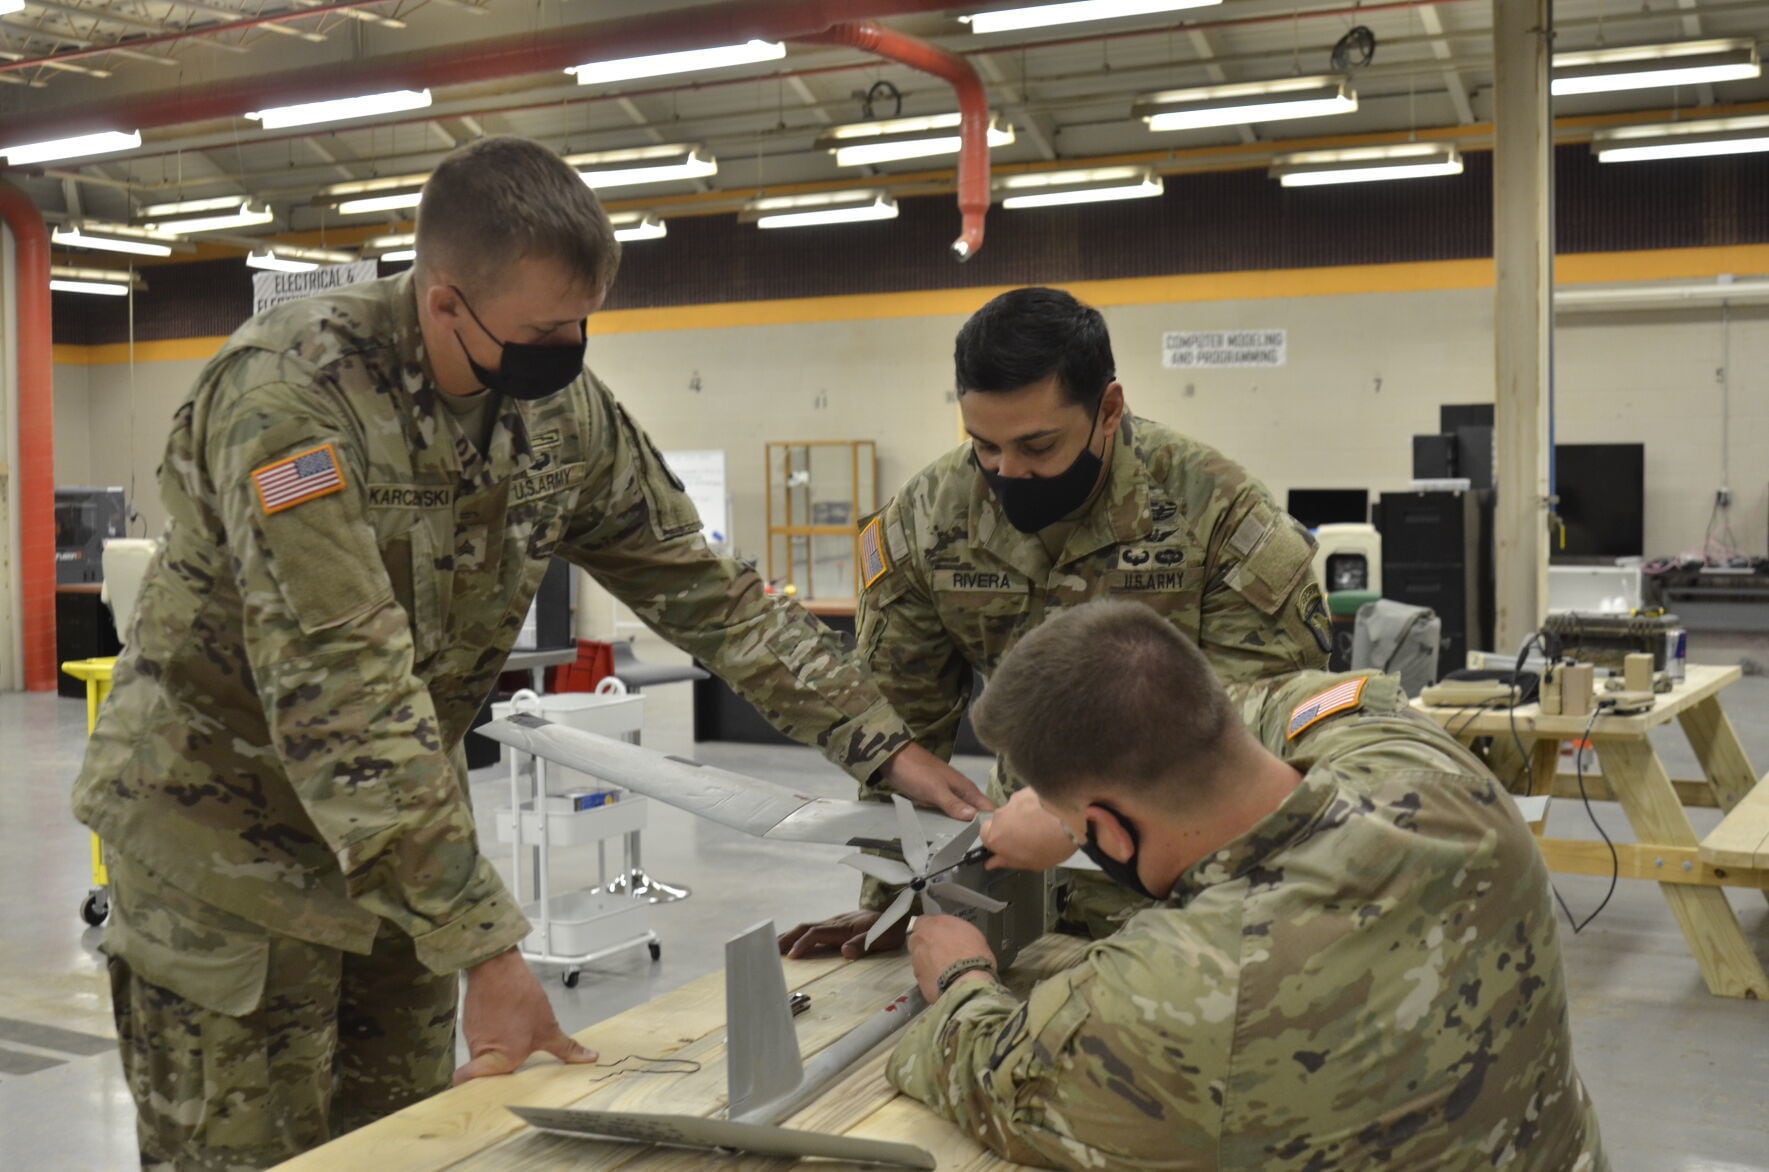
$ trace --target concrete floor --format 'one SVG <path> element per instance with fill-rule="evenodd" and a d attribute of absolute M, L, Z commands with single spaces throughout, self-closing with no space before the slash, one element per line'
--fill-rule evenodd
<path fill-rule="evenodd" d="M 133 1110 L 116 1058 L 98 940 L 77 915 L 89 884 L 87 835 L 68 813 L 68 792 L 81 755 L 85 716 L 82 702 L 38 695 L 0 694 L 0 915 L 0 1143 L 0 1169 L 112 1172 L 134 1167 Z M 1577 1058 L 1598 1108 L 1616 1172 L 1769 1172 L 1769 1005 L 1710 997 L 1663 898 L 1649 883 L 1623 882 L 1601 917 L 1576 938 L 1563 931 Z M 565 989 L 553 969 L 544 983 L 567 1030 L 576 1031 L 722 966 L 723 940 L 755 921 L 771 917 L 780 927 L 852 907 L 858 881 L 832 864 L 842 849 L 788 849 L 751 839 L 653 804 L 643 860 L 652 875 L 695 889 L 690 900 L 654 908 L 653 926 L 663 941 L 659 962 L 636 949 L 586 968 L 576 989 Z M 852 794 L 848 780 L 809 750 L 692 743 L 688 689 L 675 685 L 647 693 L 645 744 L 832 796 Z M 1769 768 L 1769 678 L 1747 678 L 1725 695 L 1726 706 L 1759 771 Z M 1759 956 L 1769 963 L 1769 902 L 1754 892 L 1732 891 L 1730 897 Z M 1580 917 L 1602 898 L 1608 879 L 1559 876 L 1557 888 Z M 475 773 L 473 791 L 483 826 L 507 791 L 507 776 L 495 769 Z M 1674 726 L 1662 732 L 1659 748 L 1673 776 L 1697 776 L 1693 755 Z M 1595 838 L 1579 803 L 1559 800 L 1551 813 L 1551 834 Z M 564 884 L 594 875 L 594 850 L 559 858 L 555 872 Z M 1618 806 L 1595 802 L 1596 815 L 1615 838 L 1631 837 Z M 640 657 L 664 663 L 680 657 L 654 640 L 641 640 Z M 1692 811 L 1698 833 L 1713 825 L 1716 811 Z M 970 758 L 960 766 L 980 780 L 987 762 Z M 506 849 L 487 842 L 495 859 Z"/>

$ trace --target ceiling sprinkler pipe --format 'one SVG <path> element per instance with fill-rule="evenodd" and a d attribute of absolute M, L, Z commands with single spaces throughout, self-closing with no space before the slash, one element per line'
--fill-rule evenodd
<path fill-rule="evenodd" d="M 989 118 L 988 100 L 981 80 L 970 62 L 922 40 L 868 21 L 837 24 L 822 32 L 797 39 L 811 43 L 843 45 L 858 48 L 948 81 L 956 91 L 960 112 L 961 145 L 957 169 L 958 204 L 962 215 L 962 233 L 951 247 L 956 260 L 966 262 L 978 252 L 983 244 L 985 216 L 991 201 L 990 166 L 987 137 Z"/>

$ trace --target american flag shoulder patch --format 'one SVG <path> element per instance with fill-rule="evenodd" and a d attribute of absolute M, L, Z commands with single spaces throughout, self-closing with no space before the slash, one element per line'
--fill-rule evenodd
<path fill-rule="evenodd" d="M 308 501 L 343 490 L 346 486 L 334 445 L 327 443 L 291 455 L 253 471 L 251 477 L 266 515 L 274 514 Z"/>
<path fill-rule="evenodd" d="M 1359 677 L 1336 685 L 1312 697 L 1293 709 L 1287 727 L 1287 740 L 1293 740 L 1313 725 L 1335 714 L 1361 706 L 1361 696 L 1369 677 Z"/>
<path fill-rule="evenodd" d="M 882 577 L 890 568 L 884 545 L 881 515 L 873 518 L 862 530 L 859 539 L 863 588 L 869 588 Z"/>

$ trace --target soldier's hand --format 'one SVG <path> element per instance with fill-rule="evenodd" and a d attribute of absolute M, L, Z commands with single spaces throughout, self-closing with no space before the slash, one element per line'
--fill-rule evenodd
<path fill-rule="evenodd" d="M 882 776 L 890 787 L 918 804 L 936 809 L 952 818 L 969 821 L 978 812 L 989 812 L 995 807 L 979 789 L 959 772 L 919 745 L 909 744 L 894 754 L 882 770 Z"/>
<path fill-rule="evenodd" d="M 462 1026 L 471 1059 L 453 1073 L 454 1086 L 482 1076 L 506 1074 L 518 1068 L 531 1054 L 544 1051 L 566 1063 L 583 1064 L 596 1063 L 598 1055 L 564 1034 L 540 984 L 518 952 L 511 950 L 466 971 L 467 989 L 462 1014 Z"/>
<path fill-rule="evenodd" d="M 883 933 L 870 951 L 865 948 L 865 936 L 882 913 L 863 909 L 841 914 L 814 924 L 800 924 L 778 938 L 780 952 L 791 960 L 826 955 L 839 949 L 844 957 L 851 959 L 895 951 L 903 946 L 906 932 L 906 920 L 901 920 Z"/>
<path fill-rule="evenodd" d="M 980 840 L 992 853 L 986 864 L 986 868 L 1043 871 L 1059 865 L 1075 853 L 1076 847 L 1060 821 L 1043 807 L 1032 790 L 1022 789 L 1017 792 L 985 822 L 980 831 Z"/>
<path fill-rule="evenodd" d="M 939 998 L 938 980 L 947 967 L 960 960 L 978 957 L 994 959 L 994 955 L 981 931 L 968 921 L 952 915 L 922 915 L 914 917 L 908 941 L 915 977 L 925 999 L 931 1004 Z"/>

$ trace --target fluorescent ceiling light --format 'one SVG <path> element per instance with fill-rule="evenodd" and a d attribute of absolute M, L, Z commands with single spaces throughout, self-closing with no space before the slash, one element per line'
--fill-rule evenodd
<path fill-rule="evenodd" d="M 278 129 L 370 117 L 428 107 L 432 101 L 430 89 L 418 90 L 400 90 L 272 108 L 245 114 L 246 118 L 260 122 L 264 129 Z"/>
<path fill-rule="evenodd" d="M 317 202 L 334 202 L 338 197 L 421 189 L 430 176 L 425 173 L 381 177 L 343 182 L 324 187 L 318 194 Z"/>
<path fill-rule="evenodd" d="M 973 33 L 982 34 L 1154 14 L 1217 5 L 1222 0 L 1076 0 L 1066 3 L 1055 3 L 974 14 L 958 18 L 970 25 Z"/>
<path fill-rule="evenodd" d="M 701 153 L 703 148 L 697 144 L 661 144 L 654 146 L 578 154 L 563 157 L 565 162 L 576 169 L 586 184 L 594 190 L 705 178 L 718 174 L 717 159 Z"/>
<path fill-rule="evenodd" d="M 1174 90 L 1140 96 L 1133 105 L 1133 115 L 1146 121 L 1151 131 L 1168 131 L 1332 115 L 1353 112 L 1358 108 L 1356 93 L 1343 78 L 1327 75 Z"/>
<path fill-rule="evenodd" d="M 756 223 L 759 228 L 770 229 L 894 219 L 899 214 L 896 202 L 880 190 L 858 190 L 814 193 L 796 196 L 771 197 L 750 201 L 740 214 L 740 219 Z"/>
<path fill-rule="evenodd" d="M 49 282 L 49 287 L 53 291 L 84 294 L 114 296 L 128 296 L 129 286 L 123 283 L 101 282 L 56 279 L 52 278 Z"/>
<path fill-rule="evenodd" d="M 16 166 L 111 153 L 138 148 L 141 144 L 140 132 L 105 131 L 96 133 L 0 148 L 0 155 L 4 155 L 9 166 Z"/>
<path fill-rule="evenodd" d="M 145 289 L 145 284 L 133 270 L 125 270 L 54 265 L 50 269 L 50 277 L 55 280 L 82 281 L 132 286 L 138 289 Z"/>
<path fill-rule="evenodd" d="M 282 257 L 270 250 L 250 252 L 246 260 L 248 267 L 270 271 L 296 273 L 315 271 L 321 266 L 316 262 Z"/>
<path fill-rule="evenodd" d="M 831 150 L 838 166 L 862 166 L 899 160 L 955 154 L 961 149 L 962 138 L 958 131 L 962 115 L 954 113 L 884 120 L 837 126 L 818 136 L 816 148 Z M 992 117 L 987 125 L 987 145 L 992 148 L 1013 143 L 1015 135 L 1011 125 Z"/>
<path fill-rule="evenodd" d="M 194 215 L 182 217 L 163 217 L 146 221 L 142 226 L 149 230 L 185 235 L 255 226 L 270 223 L 275 218 L 267 205 L 256 205 L 248 199 L 234 197 L 221 207 L 205 210 Z"/>
<path fill-rule="evenodd" d="M 1463 161 L 1457 148 L 1448 144 L 1410 143 L 1391 146 L 1302 152 L 1277 156 L 1269 173 L 1287 187 L 1313 186 L 1453 175 L 1463 173 Z"/>
<path fill-rule="evenodd" d="M 0 0 L 0 15 L 4 15 L 16 13 L 22 11 L 25 6 L 24 0 Z"/>
<path fill-rule="evenodd" d="M 397 249 L 380 254 L 378 259 L 391 263 L 410 262 L 415 260 L 416 253 L 414 249 Z"/>
<path fill-rule="evenodd" d="M 564 71 L 575 76 L 579 85 L 602 84 L 665 75 L 721 68 L 781 59 L 786 53 L 785 44 L 751 39 L 746 43 L 581 64 Z"/>
<path fill-rule="evenodd" d="M 614 236 L 618 241 L 625 242 L 664 238 L 667 234 L 667 224 L 653 212 L 618 212 L 610 215 L 610 221 L 614 228 Z"/>
<path fill-rule="evenodd" d="M 236 195 L 224 196 L 151 205 L 141 210 L 133 218 L 139 221 L 155 221 L 170 217 L 188 216 L 219 211 L 236 209 L 242 204 L 242 197 Z"/>
<path fill-rule="evenodd" d="M 421 194 L 419 190 L 345 200 L 338 202 L 336 211 L 344 215 L 362 214 L 412 208 L 419 206 Z"/>
<path fill-rule="evenodd" d="M 1769 151 L 1769 114 L 1665 124 L 1627 126 L 1596 132 L 1591 147 L 1601 163 L 1688 158 Z"/>
<path fill-rule="evenodd" d="M 1129 166 L 1057 171 L 1015 173 L 999 177 L 994 184 L 1006 209 L 1017 209 L 1086 203 L 1107 202 L 1157 196 L 1164 192 L 1164 183 L 1150 168 Z"/>
<path fill-rule="evenodd" d="M 53 228 L 51 235 L 52 243 L 73 247 L 138 255 L 164 257 L 173 254 L 175 244 L 164 238 L 156 238 L 157 234 L 130 229 L 125 226 L 83 225 L 75 224 L 65 228 Z"/>
<path fill-rule="evenodd" d="M 1698 84 L 1760 77 L 1762 68 L 1754 39 L 1740 38 L 1606 49 L 1554 54 L 1551 93 L 1556 96 Z"/>
<path fill-rule="evenodd" d="M 248 255 L 246 263 L 250 267 L 272 271 L 293 272 L 314 271 L 323 264 L 347 264 L 357 258 L 348 252 L 283 244 L 273 244 L 262 250 L 255 250 Z"/>
<path fill-rule="evenodd" d="M 371 237 L 362 244 L 365 253 L 377 255 L 382 259 L 387 259 L 391 253 L 403 251 L 415 255 L 415 233 L 396 233 Z M 404 259 L 412 259 L 411 255 Z"/>

